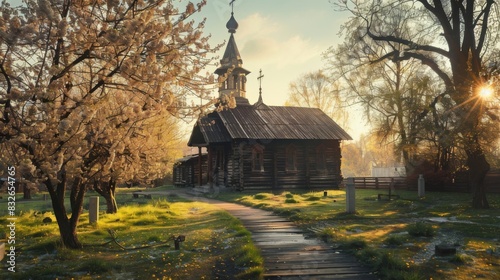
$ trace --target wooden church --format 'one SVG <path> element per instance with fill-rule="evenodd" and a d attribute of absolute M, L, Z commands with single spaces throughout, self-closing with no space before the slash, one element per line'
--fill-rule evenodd
<path fill-rule="evenodd" d="M 240 190 L 265 190 L 302 188 L 337 188 L 342 180 L 341 169 L 341 152 L 340 141 L 352 139 L 345 131 L 320 109 L 299 107 L 269 106 L 263 102 L 261 89 L 259 89 L 259 100 L 251 105 L 246 97 L 246 76 L 251 72 L 243 68 L 243 63 L 234 36 L 238 25 L 232 13 L 227 25 L 230 37 L 219 67 L 215 72 L 219 77 L 219 102 L 233 101 L 234 107 L 215 111 L 199 119 L 192 130 L 188 146 L 198 147 L 198 156 L 191 156 L 179 161 L 174 169 L 174 182 L 178 185 L 206 185 L 224 187 Z M 202 152 L 202 148 L 206 148 L 206 154 Z"/>

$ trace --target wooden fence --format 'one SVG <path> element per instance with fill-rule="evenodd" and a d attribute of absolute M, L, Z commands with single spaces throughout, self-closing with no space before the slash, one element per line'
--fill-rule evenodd
<path fill-rule="evenodd" d="M 418 186 L 418 178 L 396 177 L 353 177 L 355 186 L 355 188 L 362 189 L 389 189 L 392 183 L 395 190 L 417 190 Z M 460 192 L 469 192 L 468 183 L 468 178 L 467 174 L 461 174 L 452 180 L 438 182 L 427 180 L 425 186 L 426 190 L 431 191 Z M 500 170 L 489 171 L 484 181 L 488 193 L 500 193 Z"/>
<path fill-rule="evenodd" d="M 390 186 L 393 185 L 395 189 L 408 189 L 408 185 L 405 177 L 353 177 L 355 186 L 355 188 L 364 189 L 389 189 Z"/>

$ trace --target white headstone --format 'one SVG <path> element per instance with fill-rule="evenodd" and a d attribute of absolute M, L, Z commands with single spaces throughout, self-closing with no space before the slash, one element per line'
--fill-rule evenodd
<path fill-rule="evenodd" d="M 352 214 L 356 213 L 355 212 L 355 191 L 354 178 L 350 177 L 348 179 L 347 177 L 346 190 L 346 212 Z"/>

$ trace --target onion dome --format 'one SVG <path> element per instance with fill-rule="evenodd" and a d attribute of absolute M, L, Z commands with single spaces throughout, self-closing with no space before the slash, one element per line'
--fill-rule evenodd
<path fill-rule="evenodd" d="M 229 33 L 235 33 L 237 28 L 238 28 L 238 24 L 233 15 L 233 13 L 231 13 L 231 17 L 227 23 L 226 26 L 228 30 Z"/>

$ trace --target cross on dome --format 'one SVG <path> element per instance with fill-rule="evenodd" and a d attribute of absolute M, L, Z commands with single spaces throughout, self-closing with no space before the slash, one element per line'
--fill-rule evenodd
<path fill-rule="evenodd" d="M 238 28 L 238 24 L 233 15 L 234 13 L 234 4 L 235 0 L 230 0 L 232 1 L 228 4 L 230 5 L 232 10 L 231 14 L 231 18 L 229 20 L 226 25 L 227 28 L 229 33 L 235 33 L 237 28 Z"/>

